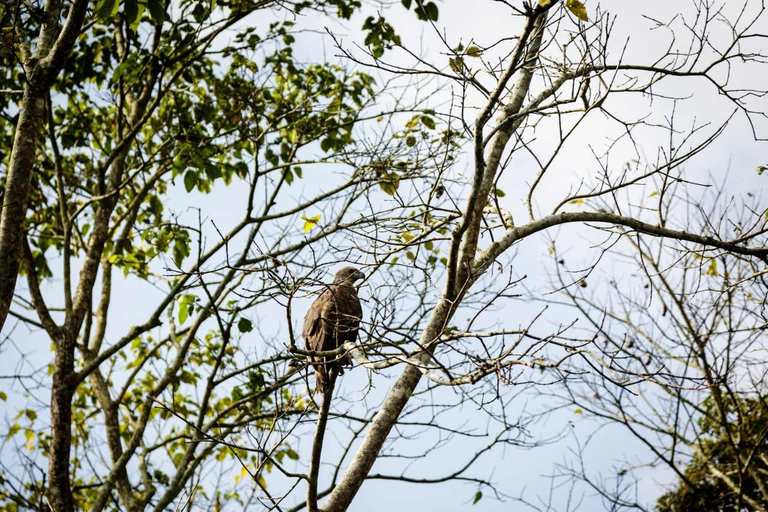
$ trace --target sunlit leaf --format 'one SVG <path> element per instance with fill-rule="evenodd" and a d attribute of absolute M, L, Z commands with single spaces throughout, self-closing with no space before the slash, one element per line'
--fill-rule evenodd
<path fill-rule="evenodd" d="M 13 424 L 9 429 L 8 433 L 6 437 L 7 437 L 8 440 L 21 430 L 21 426 L 17 424 Z"/>
<path fill-rule="evenodd" d="M 583 21 L 589 21 L 588 15 L 586 9 L 584 5 L 581 1 L 577 0 L 566 0 L 566 7 L 578 18 Z"/>
<path fill-rule="evenodd" d="M 26 429 L 24 434 L 26 439 L 26 442 L 24 446 L 28 451 L 32 451 L 34 450 L 34 446 L 35 432 L 30 429 Z"/>
<path fill-rule="evenodd" d="M 306 233 L 316 226 L 317 226 L 323 214 L 319 214 L 312 217 L 308 217 L 304 215 L 301 216 L 301 219 L 305 221 L 303 227 L 303 232 Z"/>
<path fill-rule="evenodd" d="M 119 4 L 117 0 L 100 0 L 97 5 L 95 11 L 96 17 L 102 20 L 107 20 L 115 16 L 117 12 Z"/>

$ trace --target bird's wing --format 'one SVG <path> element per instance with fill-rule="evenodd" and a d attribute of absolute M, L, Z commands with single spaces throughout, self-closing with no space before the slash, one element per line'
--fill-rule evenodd
<path fill-rule="evenodd" d="M 318 350 L 322 343 L 322 339 L 324 335 L 324 325 L 323 318 L 327 318 L 328 309 L 331 303 L 326 296 L 327 292 L 323 292 L 311 305 L 305 317 L 303 327 L 302 333 L 305 343 L 305 347 L 309 350 Z"/>

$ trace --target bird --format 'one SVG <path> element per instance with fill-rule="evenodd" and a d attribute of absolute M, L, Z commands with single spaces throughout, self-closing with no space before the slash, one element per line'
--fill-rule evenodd
<path fill-rule="evenodd" d="M 328 351 L 333 350 L 348 342 L 354 343 L 357 339 L 359 326 L 363 313 L 355 282 L 365 279 L 365 274 L 353 267 L 344 267 L 335 274 L 333 281 L 311 305 L 305 317 L 302 332 L 307 351 Z M 330 380 L 338 373 L 343 373 L 342 366 L 350 364 L 349 357 L 332 357 L 308 356 L 308 362 L 315 367 L 316 393 L 324 393 L 329 387 Z"/>

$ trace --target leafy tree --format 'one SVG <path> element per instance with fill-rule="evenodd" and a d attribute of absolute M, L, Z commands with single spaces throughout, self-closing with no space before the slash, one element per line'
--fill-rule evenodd
<path fill-rule="evenodd" d="M 3 4 L 2 99 L 0 103 L 0 161 L 5 167 L 5 200 L 0 231 L 0 294 L 13 293 L 19 255 L 28 290 L 15 296 L 15 308 L 4 298 L 0 324 L 7 313 L 49 336 L 53 358 L 43 375 L 33 374 L 50 393 L 47 409 L 32 404 L 22 407 L 9 426 L 7 438 L 16 441 L 23 433 L 22 474 L 9 466 L 3 475 L 3 510 L 162 510 L 178 500 L 215 499 L 200 486 L 182 495 L 208 463 L 238 460 L 242 472 L 264 487 L 264 474 L 297 454 L 283 436 L 268 450 L 248 452 L 212 441 L 247 436 L 250 428 L 271 430 L 281 420 L 309 414 L 308 402 L 284 387 L 299 380 L 296 371 L 285 373 L 261 360 L 245 362 L 238 342 L 254 325 L 243 313 L 269 296 L 269 287 L 240 301 L 233 294 L 249 274 L 292 261 L 310 244 L 332 236 L 345 226 L 350 206 L 379 184 L 380 175 L 356 170 L 366 156 L 353 131 L 365 119 L 378 92 L 374 78 L 333 64 L 298 63 L 293 55 L 294 21 L 257 22 L 264 17 L 309 11 L 347 19 L 361 6 L 357 1 L 299 2 L 121 2 L 101 1 L 89 17 L 87 2 L 72 2 L 64 28 L 57 29 L 63 4 L 47 2 L 44 12 L 28 3 Z M 180 191 L 205 194 L 234 183 L 246 190 L 241 220 L 209 247 L 201 228 L 166 207 L 169 196 Z M 122 333 L 108 327 L 117 314 L 111 306 L 117 276 L 165 290 L 147 317 L 127 315 L 133 327 Z M 290 206 L 280 198 L 315 165 L 346 168 L 337 183 Z M 422 170 L 403 168 L 399 174 L 390 170 L 382 186 L 420 174 Z M 294 227 L 304 211 L 319 211 L 306 235 Z M 215 492 L 217 501 L 248 501 L 231 487 Z M 402 142 L 380 148 L 381 155 L 404 156 L 409 148 Z M 228 253 L 231 241 L 240 237 L 247 249 L 235 255 Z M 104 427 L 95 436 L 94 417 Z M 36 320 L 17 308 L 32 310 Z M 60 296 L 48 292 L 59 284 Z"/>
<path fill-rule="evenodd" d="M 670 491 L 659 498 L 657 509 L 661 512 L 678 512 L 704 510 L 721 511 L 762 510 L 768 507 L 768 496 L 765 492 L 765 475 L 768 470 L 768 404 L 765 399 L 738 398 L 730 402 L 727 411 L 729 417 L 737 419 L 735 424 L 724 425 L 705 417 L 700 420 L 701 431 L 708 439 L 700 444 L 700 449 L 693 457 L 684 474 L 687 483 L 681 483 L 678 489 Z M 712 416 L 716 416 L 715 398 L 709 397 L 702 406 Z M 738 484 L 734 490 L 734 478 Z"/>

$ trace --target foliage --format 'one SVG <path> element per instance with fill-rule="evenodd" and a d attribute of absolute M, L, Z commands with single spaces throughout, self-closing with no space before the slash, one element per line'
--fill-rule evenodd
<path fill-rule="evenodd" d="M 699 448 L 684 472 L 685 482 L 680 481 L 677 489 L 669 491 L 658 499 L 657 508 L 658 512 L 691 512 L 705 510 L 716 512 L 735 512 L 745 510 L 758 510 L 768 508 L 768 500 L 760 493 L 759 486 L 764 485 L 764 477 L 768 467 L 768 403 L 764 399 L 740 398 L 730 401 L 727 413 L 731 421 L 726 425 L 708 418 L 717 415 L 714 397 L 709 396 L 701 406 L 709 414 L 699 420 L 703 438 L 699 444 Z M 759 509 L 744 501 L 742 493 L 756 498 Z M 738 483 L 738 488 L 734 489 L 719 475 L 726 475 Z"/>

